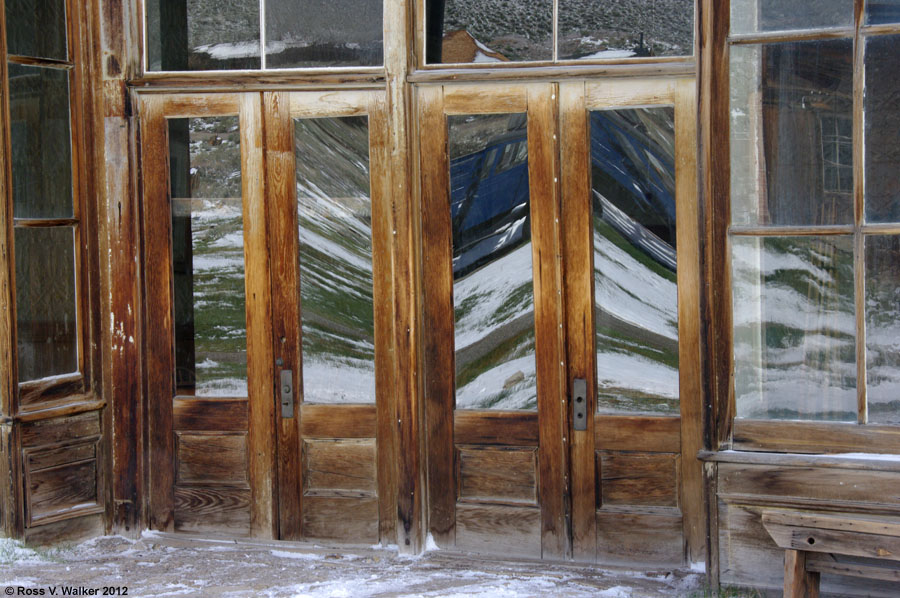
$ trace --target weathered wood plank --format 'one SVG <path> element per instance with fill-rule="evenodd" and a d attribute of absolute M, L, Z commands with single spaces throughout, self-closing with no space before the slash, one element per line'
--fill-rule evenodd
<path fill-rule="evenodd" d="M 248 467 L 248 434 L 232 434 L 226 435 L 177 433 L 177 484 L 221 484 L 246 486 L 249 480 Z"/>
<path fill-rule="evenodd" d="M 303 536 L 308 539 L 333 540 L 356 543 L 374 543 L 378 541 L 378 502 L 376 498 L 355 498 L 328 496 L 329 497 L 307 496 L 304 499 L 303 522 Z"/>
<path fill-rule="evenodd" d="M 599 450 L 656 452 L 665 453 L 679 453 L 681 449 L 681 430 L 680 417 L 610 416 L 595 415 L 595 448 Z"/>
<path fill-rule="evenodd" d="M 325 439 L 338 438 L 374 438 L 376 434 L 376 407 L 372 405 L 331 405 L 303 404 L 300 409 L 301 419 L 301 435 L 305 439 L 321 438 Z"/>
<path fill-rule="evenodd" d="M 601 82 L 597 81 L 589 82 L 585 85 L 585 104 L 588 109 L 616 108 L 624 106 L 657 105 L 671 104 L 675 94 L 675 89 L 679 82 L 679 78 L 656 78 L 634 77 L 635 78 L 609 79 Z"/>
<path fill-rule="evenodd" d="M 43 518 L 77 506 L 95 506 L 99 504 L 97 481 L 97 461 L 94 459 L 80 463 L 63 465 L 34 472 L 26 471 L 27 484 L 26 503 L 29 525 L 36 524 Z"/>
<path fill-rule="evenodd" d="M 774 524 L 784 526 L 812 527 L 819 529 L 854 532 L 866 534 L 883 535 L 900 537 L 900 525 L 895 518 L 878 517 L 860 514 L 846 515 L 767 509 L 761 514 L 764 525 Z"/>
<path fill-rule="evenodd" d="M 90 442 L 47 450 L 24 450 L 25 462 L 27 470 L 32 472 L 70 463 L 97 458 L 97 444 L 94 440 Z"/>
<path fill-rule="evenodd" d="M 95 411 L 74 416 L 41 421 L 26 424 L 21 427 L 21 441 L 23 448 L 68 443 L 82 439 L 99 437 L 101 433 L 100 419 L 99 412 Z"/>
<path fill-rule="evenodd" d="M 454 428 L 454 439 L 457 444 L 477 445 L 522 446 L 538 446 L 539 431 L 537 414 L 533 412 L 521 411 L 493 411 L 489 412 L 481 411 L 457 410 L 453 413 Z"/>
<path fill-rule="evenodd" d="M 537 506 L 536 449 L 502 449 L 478 447 L 459 447 L 458 452 L 459 470 L 458 474 L 459 498 L 466 501 L 479 502 L 522 503 Z"/>
<path fill-rule="evenodd" d="M 485 107 L 490 106 L 489 111 L 493 113 L 521 113 L 526 112 L 528 105 L 525 86 L 518 84 L 504 84 L 488 86 L 468 85 L 445 85 L 443 94 L 444 112 L 448 114 L 466 114 L 485 113 Z"/>
<path fill-rule="evenodd" d="M 794 550 L 786 550 L 784 558 L 784 598 L 818 598 L 819 592 L 818 573 L 809 573 L 806 569 L 806 552 Z"/>
<path fill-rule="evenodd" d="M 347 496 L 370 497 L 377 495 L 376 480 L 376 444 L 374 439 L 355 439 L 351 440 L 305 440 L 303 444 L 304 478 L 304 487 L 306 492 L 331 491 Z"/>
<path fill-rule="evenodd" d="M 276 413 L 278 458 L 278 518 L 280 539 L 300 539 L 302 500 L 302 470 L 300 462 L 300 398 L 302 386 L 300 319 L 298 299 L 299 277 L 299 250 L 293 131 L 293 123 L 289 112 L 290 94 L 282 92 L 263 93 L 265 128 L 265 172 L 266 194 L 271 202 L 267 210 L 269 237 L 268 249 L 271 268 L 274 357 L 285 364 L 277 368 L 277 376 L 284 369 L 292 370 L 292 385 L 294 389 L 293 418 L 284 418 Z"/>
<path fill-rule="evenodd" d="M 877 453 L 900 454 L 900 428 L 889 426 L 841 424 L 836 423 L 760 421 L 739 419 L 734 422 L 733 446 L 737 450 L 776 450 L 780 452 L 811 453 L 870 452 Z"/>
<path fill-rule="evenodd" d="M 197 487 L 175 486 L 175 530 L 186 532 L 216 532 L 237 535 L 250 535 L 250 488 L 212 487 Z"/>
<path fill-rule="evenodd" d="M 679 456 L 675 454 L 662 454 L 640 453 L 634 454 L 597 452 L 597 474 L 600 481 L 601 495 L 601 505 L 678 506 L 678 470 Z"/>
<path fill-rule="evenodd" d="M 476 505 L 459 503 L 456 510 L 456 548 L 461 550 L 491 554 L 537 558 L 541 557 L 541 511 L 537 508 L 491 505 Z"/>
<path fill-rule="evenodd" d="M 356 116 L 367 114 L 372 91 L 345 89 L 325 92 L 318 91 L 298 92 L 289 93 L 289 109 L 291 118 L 316 117 L 333 117 Z"/>
<path fill-rule="evenodd" d="M 900 582 L 900 569 L 894 567 L 884 567 L 873 565 L 837 562 L 832 557 L 809 553 L 806 558 L 806 571 L 823 574 L 847 576 L 886 581 L 895 583 Z"/>
<path fill-rule="evenodd" d="M 831 553 L 900 561 L 900 537 L 865 533 L 860 532 L 824 529 L 808 526 L 792 526 L 765 520 L 765 513 L 763 516 L 764 526 L 778 546 L 789 551 L 801 551 Z"/>
<path fill-rule="evenodd" d="M 105 528 L 104 517 L 103 513 L 92 513 L 85 515 L 69 518 L 31 527 L 25 528 L 23 535 L 23 541 L 30 546 L 45 546 L 50 545 L 57 546 L 67 543 L 76 543 L 94 537 L 102 535 Z"/>
<path fill-rule="evenodd" d="M 452 292 L 452 238 L 449 201 L 449 160 L 447 154 L 447 124 L 443 109 L 443 87 L 426 87 L 418 91 L 420 132 L 421 190 L 423 209 L 423 236 L 424 318 L 428 324 L 424 334 L 425 410 L 427 436 L 429 500 L 429 530 L 437 544 L 452 546 L 455 541 L 455 512 L 456 484 L 453 446 L 455 429 L 459 440 L 459 412 L 454 417 L 454 347 L 450 339 L 454 339 Z"/>
<path fill-rule="evenodd" d="M 539 426 L 539 490 L 542 518 L 541 529 L 543 558 L 565 558 L 570 552 L 566 521 L 567 503 L 566 473 L 568 469 L 567 421 L 565 394 L 566 387 L 565 350 L 561 325 L 565 307 L 561 295 L 562 284 L 558 171 L 558 120 L 555 84 L 533 84 L 527 88 L 528 116 L 528 162 L 531 210 L 533 279 L 535 307 L 535 341 Z"/>
<path fill-rule="evenodd" d="M 180 397 L 175 399 L 173 405 L 173 428 L 177 431 L 206 431 L 210 432 L 247 431 L 249 418 L 248 413 L 248 399 L 205 399 Z"/>

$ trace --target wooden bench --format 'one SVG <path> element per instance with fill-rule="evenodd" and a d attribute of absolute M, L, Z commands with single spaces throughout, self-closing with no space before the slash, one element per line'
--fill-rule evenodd
<path fill-rule="evenodd" d="M 835 560 L 834 555 L 845 555 L 900 562 L 900 523 L 896 518 L 892 519 L 861 515 L 827 514 L 781 510 L 764 510 L 762 516 L 763 525 L 777 545 L 785 550 L 784 575 L 784 594 L 785 598 L 818 597 L 820 574 L 825 573 L 896 582 L 900 582 L 900 569 L 867 564 L 840 563 Z"/>

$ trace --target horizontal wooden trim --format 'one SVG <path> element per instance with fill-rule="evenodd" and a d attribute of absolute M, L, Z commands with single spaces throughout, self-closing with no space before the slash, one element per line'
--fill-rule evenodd
<path fill-rule="evenodd" d="M 340 405 L 302 404 L 300 410 L 301 436 L 306 439 L 313 438 L 376 438 L 376 410 L 375 405 Z"/>
<path fill-rule="evenodd" d="M 595 450 L 680 453 L 681 448 L 681 417 L 609 415 L 595 414 Z"/>
<path fill-rule="evenodd" d="M 900 23 L 895 24 L 889 24 L 867 25 L 861 27 L 860 32 L 865 35 L 879 35 L 900 34 Z"/>
<path fill-rule="evenodd" d="M 703 461 L 723 463 L 782 466 L 840 468 L 869 471 L 891 471 L 900 472 L 900 455 L 895 459 L 884 459 L 874 455 L 870 459 L 863 456 L 842 456 L 838 454 L 809 454 L 765 452 L 750 452 L 729 450 L 716 452 L 708 451 L 702 451 L 698 454 L 698 458 Z"/>
<path fill-rule="evenodd" d="M 173 430 L 178 431 L 203 431 L 220 432 L 229 431 L 246 432 L 248 428 L 249 416 L 249 400 L 245 398 L 241 399 L 210 399 L 178 397 L 173 402 Z"/>
<path fill-rule="evenodd" d="M 79 372 L 71 374 L 56 376 L 25 382 L 19 384 L 19 394 L 20 412 L 32 409 L 43 409 L 47 406 L 72 401 L 84 400 L 85 390 L 84 376 Z M 33 405 L 40 402 L 40 406 Z"/>
<path fill-rule="evenodd" d="M 454 415 L 454 440 L 457 445 L 493 445 L 516 446 L 538 446 L 539 429 L 538 424 L 538 416 L 536 412 L 523 411 L 493 411 L 455 410 Z"/>
<path fill-rule="evenodd" d="M 18 228 L 39 228 L 62 227 L 73 227 L 79 225 L 79 220 L 75 218 L 16 218 L 13 225 Z"/>
<path fill-rule="evenodd" d="M 359 88 L 383 87 L 385 83 L 384 69 L 379 67 L 349 71 L 331 70 L 327 72 L 303 71 L 208 71 L 147 73 L 142 77 L 129 81 L 129 86 L 139 91 L 182 91 L 186 90 L 233 91 L 263 91 L 337 87 L 344 88 L 361 87 Z"/>
<path fill-rule="evenodd" d="M 56 401 L 33 405 L 27 409 L 23 409 L 15 416 L 8 418 L 10 421 L 33 422 L 65 416 L 70 416 L 92 411 L 98 411 L 107 405 L 105 400 L 98 399 L 92 394 L 87 395 L 75 395 L 56 400 Z"/>
<path fill-rule="evenodd" d="M 667 506 L 647 506 L 625 505 L 604 505 L 595 511 L 598 514 L 623 514 L 646 515 L 651 515 L 675 517 L 679 518 L 683 516 L 680 508 Z"/>
<path fill-rule="evenodd" d="M 55 511 L 42 514 L 31 518 L 29 523 L 29 527 L 48 524 L 78 517 L 104 513 L 105 507 L 94 502 L 90 502 L 81 504 L 70 506 Z"/>
<path fill-rule="evenodd" d="M 524 81 L 553 79 L 557 80 L 614 76 L 619 77 L 665 77 L 695 75 L 697 70 L 693 56 L 689 60 L 679 59 L 669 59 L 668 63 L 660 59 L 650 62 L 579 64 L 516 65 L 504 68 L 493 65 L 480 68 L 474 65 L 465 67 L 424 67 L 411 73 L 406 77 L 409 83 L 441 83 L 513 80 Z"/>
<path fill-rule="evenodd" d="M 858 513 L 866 515 L 877 515 L 900 516 L 900 504 L 893 504 L 882 502 L 861 502 L 857 501 L 788 496 L 783 496 L 764 494 L 755 494 L 735 492 L 718 492 L 717 497 L 718 501 L 723 504 L 755 507 L 760 508 L 782 508 L 831 513 Z"/>
<path fill-rule="evenodd" d="M 835 225 L 833 226 L 735 226 L 729 227 L 728 231 L 731 236 L 773 237 L 796 236 L 839 235 L 852 235 L 857 229 L 852 225 Z"/>
<path fill-rule="evenodd" d="M 879 234 L 900 234 L 900 224 L 888 223 L 890 224 L 866 224 L 861 226 L 860 229 L 863 234 L 868 234 L 872 235 Z"/>
<path fill-rule="evenodd" d="M 734 423 L 733 448 L 737 451 L 760 451 L 798 453 L 823 453 L 864 452 L 882 454 L 900 454 L 900 427 L 872 425 L 790 421 L 748 420 L 736 419 Z"/>
<path fill-rule="evenodd" d="M 842 27 L 841 28 L 786 30 L 739 34 L 730 34 L 727 42 L 732 45 L 740 45 L 768 43 L 825 40 L 845 38 L 853 38 L 856 30 L 852 27 Z"/>
<path fill-rule="evenodd" d="M 815 513 L 780 510 L 765 510 L 762 515 L 762 523 L 798 527 L 806 527 L 839 531 L 846 531 L 877 535 L 900 537 L 900 524 L 891 518 L 873 517 L 872 516 L 819 514 Z"/>
<path fill-rule="evenodd" d="M 74 63 L 64 60 L 17 55 L 8 55 L 8 62 L 26 66 L 31 66 L 51 68 L 65 70 L 72 70 L 74 67 Z"/>

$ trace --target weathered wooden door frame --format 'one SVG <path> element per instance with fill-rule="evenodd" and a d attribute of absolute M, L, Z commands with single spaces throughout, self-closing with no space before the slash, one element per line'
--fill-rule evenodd
<path fill-rule="evenodd" d="M 696 455 L 702 448 L 699 324 L 699 222 L 697 198 L 695 81 L 693 77 L 607 79 L 600 81 L 568 81 L 560 84 L 560 142 L 564 157 L 561 161 L 562 213 L 567 232 L 563 239 L 566 308 L 567 382 L 580 378 L 587 380 L 589 417 L 587 431 L 576 432 L 569 423 L 571 470 L 573 555 L 576 560 L 591 561 L 598 559 L 598 512 L 600 483 L 596 455 L 602 449 L 679 453 L 677 488 L 686 563 L 705 559 L 705 508 L 702 495 L 702 467 Z M 595 344 L 592 217 L 591 184 L 589 110 L 655 106 L 675 106 L 676 213 L 678 269 L 679 377 L 680 417 L 604 416 L 596 414 L 597 356 Z M 648 510 L 647 520 L 665 518 Z"/>
<path fill-rule="evenodd" d="M 376 446 L 377 521 L 379 542 L 395 542 L 396 506 L 396 472 L 395 421 L 391 352 L 393 326 L 389 184 L 390 178 L 387 111 L 384 90 L 347 90 L 343 91 L 280 91 L 263 93 L 265 128 L 265 177 L 270 239 L 268 246 L 272 271 L 273 323 L 273 349 L 276 362 L 276 377 L 284 370 L 293 370 L 293 419 L 276 412 L 278 525 L 280 539 L 298 539 L 309 536 L 309 530 L 304 530 L 304 440 L 373 439 Z M 375 314 L 375 351 L 376 395 L 374 404 L 339 405 L 303 404 L 302 392 L 301 319 L 299 248 L 293 119 L 342 117 L 367 116 L 369 121 L 370 195 L 372 206 L 372 244 Z M 335 517 L 331 520 L 337 533 L 346 527 L 346 536 L 352 540 L 352 518 Z M 330 501 L 363 501 L 367 510 L 372 500 L 335 494 Z M 326 507 L 321 497 L 310 497 L 310 501 Z"/>
<path fill-rule="evenodd" d="M 148 420 L 147 472 L 149 527 L 161 531 L 175 531 L 176 420 L 215 419 L 215 406 L 222 407 L 222 414 L 241 407 L 238 403 L 215 405 L 225 401 L 210 401 L 203 413 L 174 413 L 173 401 L 176 395 L 175 378 L 171 211 L 169 187 L 167 118 L 238 116 L 240 125 L 248 364 L 248 399 L 245 412 L 249 422 L 247 452 L 249 493 L 250 535 L 265 538 L 276 537 L 274 477 L 275 463 L 273 383 L 272 314 L 263 177 L 250 174 L 263 172 L 263 128 L 260 93 L 174 94 L 148 94 L 141 97 L 141 147 L 143 212 L 145 315 L 146 339 Z"/>
<path fill-rule="evenodd" d="M 440 546 L 461 546 L 457 523 L 457 444 L 504 448 L 536 447 L 537 461 L 534 477 L 539 517 L 532 519 L 531 511 L 523 507 L 497 505 L 472 508 L 472 529 L 482 528 L 484 537 L 503 532 L 501 525 L 490 531 L 491 522 L 505 521 L 505 532 L 538 539 L 537 556 L 560 560 L 568 555 L 565 425 L 565 358 L 560 321 L 563 307 L 557 292 L 561 288 L 557 148 L 556 83 L 532 83 L 528 84 L 423 86 L 418 90 L 421 171 L 422 175 L 424 282 L 425 296 L 425 390 L 426 442 L 429 500 L 429 530 Z M 528 170 L 529 174 L 538 398 L 537 412 L 456 411 L 454 386 L 452 241 L 449 205 L 449 170 L 447 116 L 492 113 L 527 113 Z M 514 428 L 521 433 L 508 434 Z"/>

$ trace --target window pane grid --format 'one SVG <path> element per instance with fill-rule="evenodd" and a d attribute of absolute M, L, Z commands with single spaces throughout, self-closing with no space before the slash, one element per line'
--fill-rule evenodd
<path fill-rule="evenodd" d="M 762 154 L 735 156 L 735 142 L 759 151 L 765 136 L 753 137 L 753 115 L 737 114 L 732 102 L 732 225 L 728 227 L 733 277 L 734 355 L 736 373 L 749 374 L 747 356 L 739 353 L 739 319 L 747 316 L 748 304 L 739 301 L 740 273 L 763 271 L 745 268 L 747 260 L 736 260 L 736 249 L 752 242 L 769 244 L 802 239 L 845 240 L 842 251 L 846 270 L 852 254 L 852 282 L 848 287 L 846 276 L 831 276 L 844 279 L 843 294 L 852 300 L 855 314 L 845 313 L 845 324 L 855 320 L 855 376 L 850 375 L 847 344 L 829 341 L 827 345 L 841 354 L 843 366 L 825 368 L 831 377 L 839 373 L 844 381 L 852 381 L 856 391 L 856 423 L 900 425 L 900 386 L 894 379 L 900 376 L 900 364 L 894 363 L 898 349 L 895 338 L 900 338 L 900 279 L 893 273 L 899 261 L 900 215 L 900 190 L 894 188 L 896 167 L 900 165 L 893 76 L 897 42 L 890 35 L 900 33 L 900 18 L 874 21 L 864 16 L 863 23 L 827 23 L 836 26 L 810 30 L 804 25 L 789 28 L 733 27 L 729 39 L 733 69 L 745 66 L 735 60 L 737 48 L 760 49 L 771 43 L 800 43 L 843 38 L 853 42 L 851 71 L 863 69 L 862 76 L 853 76 L 852 94 L 846 94 L 850 105 L 842 113 L 826 112 L 815 119 L 819 167 L 818 178 L 823 197 L 847 197 L 849 222 L 844 224 L 821 222 L 773 222 L 770 213 L 763 213 L 757 221 L 739 219 L 742 212 L 734 212 L 736 197 L 734 184 L 756 184 L 747 194 L 766 201 L 767 177 L 773 175 Z M 735 393 L 738 398 L 737 416 L 750 418 L 831 419 L 839 413 L 845 413 L 849 396 L 842 400 L 843 407 L 836 412 L 816 398 L 822 411 L 812 415 L 785 412 L 778 414 L 755 413 L 748 402 L 741 403 L 741 377 L 737 376 Z M 815 73 L 820 79 L 833 74 L 834 59 L 815 63 Z M 756 177 L 739 178 L 747 160 L 759 160 Z M 756 355 L 766 355 L 765 329 L 757 337 Z M 820 107 L 828 107 L 821 94 L 802 99 Z M 767 65 L 758 60 L 755 76 L 769 75 Z M 808 360 L 790 366 L 793 373 L 809 365 Z M 756 288 L 774 293 L 778 289 L 762 282 Z M 759 132 L 771 133 L 763 128 L 764 117 L 756 114 Z M 741 94 L 732 78 L 732 101 Z M 756 374 L 771 375 L 764 362 Z M 742 80 L 754 79 L 744 70 Z M 765 326 L 765 319 L 756 318 L 757 325 Z M 832 315 L 830 322 L 841 329 Z M 833 93 L 835 86 L 824 86 Z"/>

